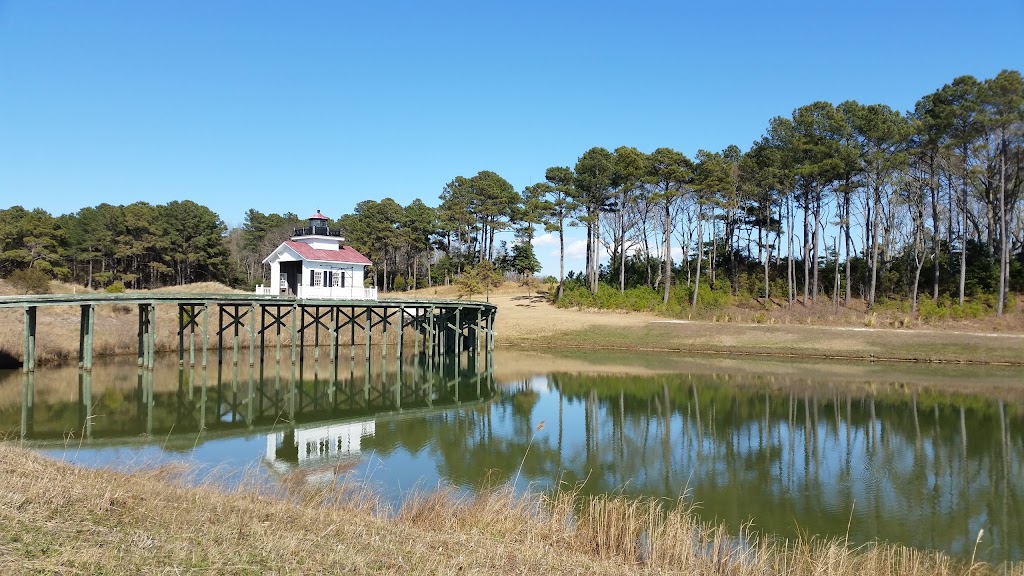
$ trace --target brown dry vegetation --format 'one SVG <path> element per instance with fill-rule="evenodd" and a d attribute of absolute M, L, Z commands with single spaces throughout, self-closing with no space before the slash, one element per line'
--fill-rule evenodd
<path fill-rule="evenodd" d="M 320 490 L 299 489 L 273 494 L 249 486 L 227 494 L 209 486 L 183 487 L 181 470 L 165 469 L 127 474 L 73 467 L 11 445 L 0 445 L 0 572 L 7 574 L 62 573 L 105 573 L 114 574 L 202 572 L 246 574 L 267 573 L 368 573 L 605 574 L 660 573 L 756 575 L 881 575 L 1024 574 L 1024 565 L 994 567 L 951 559 L 941 554 L 888 545 L 850 546 L 841 540 L 804 539 L 791 543 L 760 537 L 750 529 L 741 541 L 716 526 L 701 523 L 685 504 L 668 511 L 664 501 L 611 498 L 582 499 L 569 492 L 515 498 L 503 489 L 485 491 L 475 498 L 461 499 L 443 490 L 411 498 L 401 509 L 392 512 L 366 489 L 343 484 Z"/>

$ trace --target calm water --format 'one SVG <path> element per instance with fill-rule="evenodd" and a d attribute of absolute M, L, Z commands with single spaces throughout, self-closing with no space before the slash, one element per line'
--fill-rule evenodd
<path fill-rule="evenodd" d="M 140 373 L 133 364 L 101 363 L 88 378 L 73 369 L 39 370 L 30 381 L 18 373 L 0 373 L 0 429 L 55 457 L 87 465 L 128 467 L 184 460 L 230 484 L 243 474 L 266 481 L 332 482 L 341 477 L 369 482 L 395 502 L 411 491 L 449 484 L 470 492 L 486 481 L 517 481 L 517 489 L 548 489 L 562 482 L 582 485 L 582 492 L 680 497 L 699 502 L 702 517 L 723 522 L 734 530 L 751 519 L 756 529 L 789 537 L 801 532 L 844 537 L 856 542 L 881 539 L 970 557 L 979 529 L 985 529 L 978 555 L 990 561 L 1024 560 L 1022 393 L 1013 385 L 1020 371 L 972 370 L 962 373 L 975 389 L 1003 389 L 985 396 L 952 393 L 927 384 L 950 378 L 950 369 L 921 368 L 906 383 L 879 364 L 870 367 L 872 378 L 860 377 L 856 366 L 842 368 L 841 379 L 812 364 L 737 362 L 744 369 L 693 367 L 678 358 L 670 373 L 647 376 L 614 374 L 615 368 L 575 358 L 499 357 L 474 365 L 429 367 L 410 359 L 364 370 L 361 353 L 354 364 L 344 359 L 338 367 L 275 365 L 250 371 L 247 366 L 181 370 L 170 360 L 151 373 Z"/>

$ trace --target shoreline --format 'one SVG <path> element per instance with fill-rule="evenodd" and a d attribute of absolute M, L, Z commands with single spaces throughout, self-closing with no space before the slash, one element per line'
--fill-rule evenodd
<path fill-rule="evenodd" d="M 876 356 L 819 355 L 812 353 L 794 353 L 778 351 L 752 351 L 731 349 L 727 350 L 687 348 L 656 348 L 601 346 L 576 346 L 564 344 L 530 344 L 517 343 L 502 345 L 507 348 L 524 350 L 565 349 L 581 350 L 635 352 L 654 353 L 659 352 L 698 355 L 706 354 L 710 355 L 742 357 L 747 356 L 766 358 L 812 360 L 834 360 L 873 363 L 878 362 L 891 363 L 981 366 L 1005 367 L 1024 366 L 1024 358 L 1020 361 L 998 361 L 965 359 L 919 358 L 911 358 Z"/>

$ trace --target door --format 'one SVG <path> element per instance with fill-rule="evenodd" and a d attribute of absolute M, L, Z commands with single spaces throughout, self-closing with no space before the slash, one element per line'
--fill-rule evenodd
<path fill-rule="evenodd" d="M 297 296 L 301 282 L 301 274 L 302 262 L 283 262 L 280 264 L 281 282 L 281 295 L 291 297 Z"/>

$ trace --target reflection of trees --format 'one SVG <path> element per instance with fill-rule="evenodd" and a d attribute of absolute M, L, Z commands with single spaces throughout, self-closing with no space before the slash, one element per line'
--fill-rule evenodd
<path fill-rule="evenodd" d="M 558 393 L 549 400 L 567 406 L 565 424 L 560 417 L 558 440 L 546 451 L 531 452 L 523 475 L 549 486 L 558 480 L 585 481 L 584 491 L 677 496 L 688 488 L 707 514 L 737 524 L 753 516 L 761 529 L 789 533 L 796 524 L 810 532 L 843 535 L 853 512 L 852 539 L 889 538 L 968 553 L 981 526 L 995 540 L 1000 557 L 1024 554 L 1024 535 L 1014 519 L 1020 515 L 1021 477 L 1017 472 L 1024 449 L 1016 411 L 998 402 L 972 401 L 933 393 L 855 396 L 838 391 L 777 393 L 769 386 L 738 385 L 706 377 L 619 378 L 558 375 L 551 378 Z M 515 426 L 491 442 L 494 453 L 517 462 L 528 441 Z M 563 427 L 581 432 L 563 439 Z M 445 473 L 455 469 L 445 452 Z M 466 453 L 455 452 L 461 471 Z M 534 461 L 551 456 L 550 464 Z"/>

